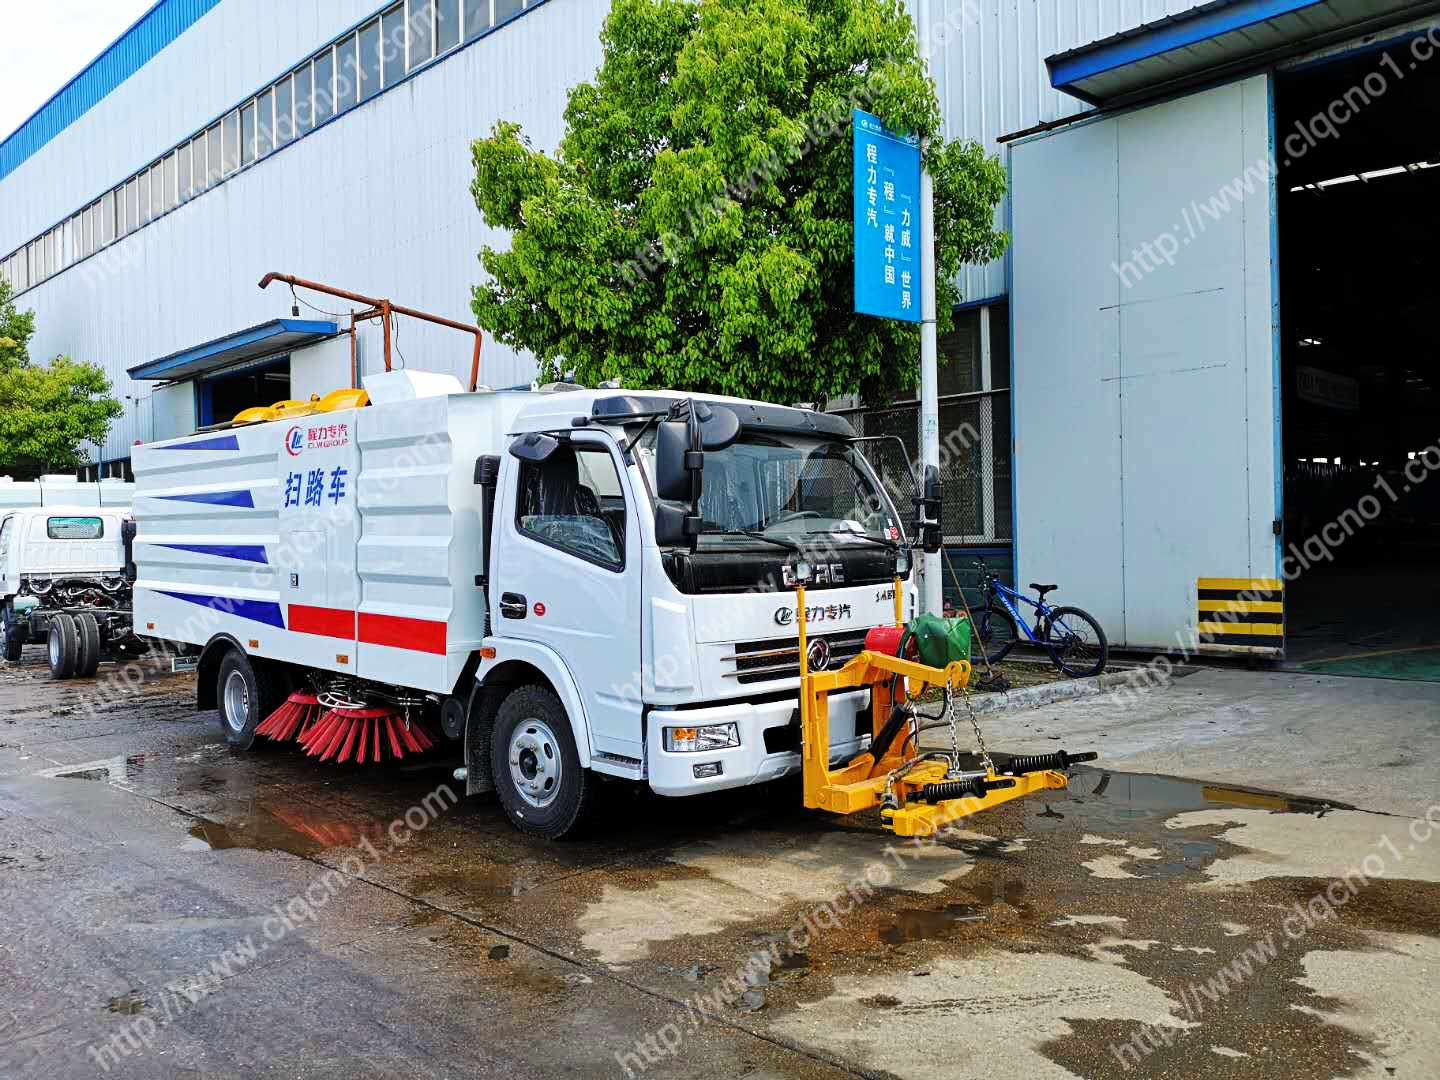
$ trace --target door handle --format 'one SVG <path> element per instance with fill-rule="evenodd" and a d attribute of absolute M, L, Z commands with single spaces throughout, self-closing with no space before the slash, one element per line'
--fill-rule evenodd
<path fill-rule="evenodd" d="M 501 594 L 499 608 L 502 616 L 509 619 L 525 619 L 528 612 L 528 603 L 525 595 L 509 592 Z"/>

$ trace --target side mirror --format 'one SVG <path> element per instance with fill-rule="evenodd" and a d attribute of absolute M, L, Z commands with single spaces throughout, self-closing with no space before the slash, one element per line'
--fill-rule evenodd
<path fill-rule="evenodd" d="M 938 466 L 925 465 L 920 489 L 915 498 L 915 508 L 916 514 L 915 531 L 921 547 L 927 553 L 939 553 L 943 540 L 942 527 L 943 483 Z"/>
<path fill-rule="evenodd" d="M 559 446 L 559 441 L 552 436 L 537 432 L 531 432 L 519 436 L 510 444 L 509 451 L 512 456 L 522 461 L 539 463 L 547 460 Z"/>
<path fill-rule="evenodd" d="M 722 450 L 733 444 L 739 436 L 740 426 L 739 418 L 733 410 L 722 405 L 711 405 L 703 402 L 693 403 L 691 413 L 699 427 L 700 441 L 699 449 L 714 451 Z"/>
<path fill-rule="evenodd" d="M 698 486 L 699 473 L 703 467 L 703 454 L 692 450 L 687 421 L 665 421 L 657 425 L 655 449 L 656 494 L 658 499 L 670 501 L 689 501 L 692 497 L 692 486 Z M 693 491 L 694 496 L 698 497 L 698 491 Z"/>
<path fill-rule="evenodd" d="M 685 420 L 666 420 L 656 425 L 655 470 L 656 496 L 655 524 L 657 545 L 663 547 L 686 547 L 695 551 L 701 529 L 699 502 L 703 492 L 704 451 L 719 451 L 733 444 L 740 434 L 740 420 L 734 411 L 724 406 L 691 401 Z"/>
<path fill-rule="evenodd" d="M 477 457 L 474 472 L 474 484 L 478 486 L 494 486 L 498 481 L 500 459 L 498 455 L 488 454 Z"/>
<path fill-rule="evenodd" d="M 121 533 L 124 563 L 124 578 L 133 585 L 138 577 L 138 570 L 134 560 L 133 547 L 137 534 L 137 523 L 132 519 L 126 519 L 121 522 Z"/>
<path fill-rule="evenodd" d="M 691 513 L 689 505 L 682 501 L 657 501 L 655 512 L 655 530 L 657 547 L 666 548 L 686 547 L 693 551 L 697 545 L 701 522 L 699 516 Z"/>

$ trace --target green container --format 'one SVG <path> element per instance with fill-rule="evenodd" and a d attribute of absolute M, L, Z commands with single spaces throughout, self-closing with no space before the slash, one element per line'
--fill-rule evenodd
<path fill-rule="evenodd" d="M 969 620 L 965 616 L 949 619 L 925 613 L 915 617 L 908 625 L 900 643 L 899 654 L 905 656 L 910 639 L 915 639 L 919 661 L 934 668 L 944 668 L 951 662 L 970 659 L 971 627 Z"/>

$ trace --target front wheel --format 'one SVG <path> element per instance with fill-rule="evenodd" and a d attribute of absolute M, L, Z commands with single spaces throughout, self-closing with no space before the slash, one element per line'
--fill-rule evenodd
<path fill-rule="evenodd" d="M 596 790 L 595 778 L 581 766 L 569 719 L 560 701 L 548 688 L 528 686 L 516 689 L 505 698 L 496 715 L 491 742 L 491 759 L 494 787 L 501 803 L 513 824 L 523 832 L 548 839 L 558 839 L 575 830 L 585 816 Z"/>
<path fill-rule="evenodd" d="M 1045 625 L 1044 641 L 1056 666 L 1066 675 L 1073 678 L 1090 677 L 1104 671 L 1108 657 L 1108 643 L 1102 628 L 1094 617 L 1079 608 L 1061 607 L 1052 611 Z"/>
<path fill-rule="evenodd" d="M 972 658 L 982 657 L 990 664 L 998 663 L 1008 654 L 1017 642 L 1019 634 L 1014 617 L 998 601 L 991 599 L 983 609 L 973 612 L 975 624 L 972 639 Z"/>

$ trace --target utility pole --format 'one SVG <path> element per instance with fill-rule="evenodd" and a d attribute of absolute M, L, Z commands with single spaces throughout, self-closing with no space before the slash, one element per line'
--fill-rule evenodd
<path fill-rule="evenodd" d="M 933 183 L 928 171 L 923 169 L 923 156 L 919 198 L 920 230 L 921 339 L 919 443 L 922 468 L 931 465 L 939 467 L 938 362 L 933 211 Z M 924 611 L 938 615 L 943 613 L 942 555 L 926 553 L 923 563 L 921 606 Z M 928 77 L 930 68 L 929 0 L 913 0 L 916 15 L 919 55 Z"/>

